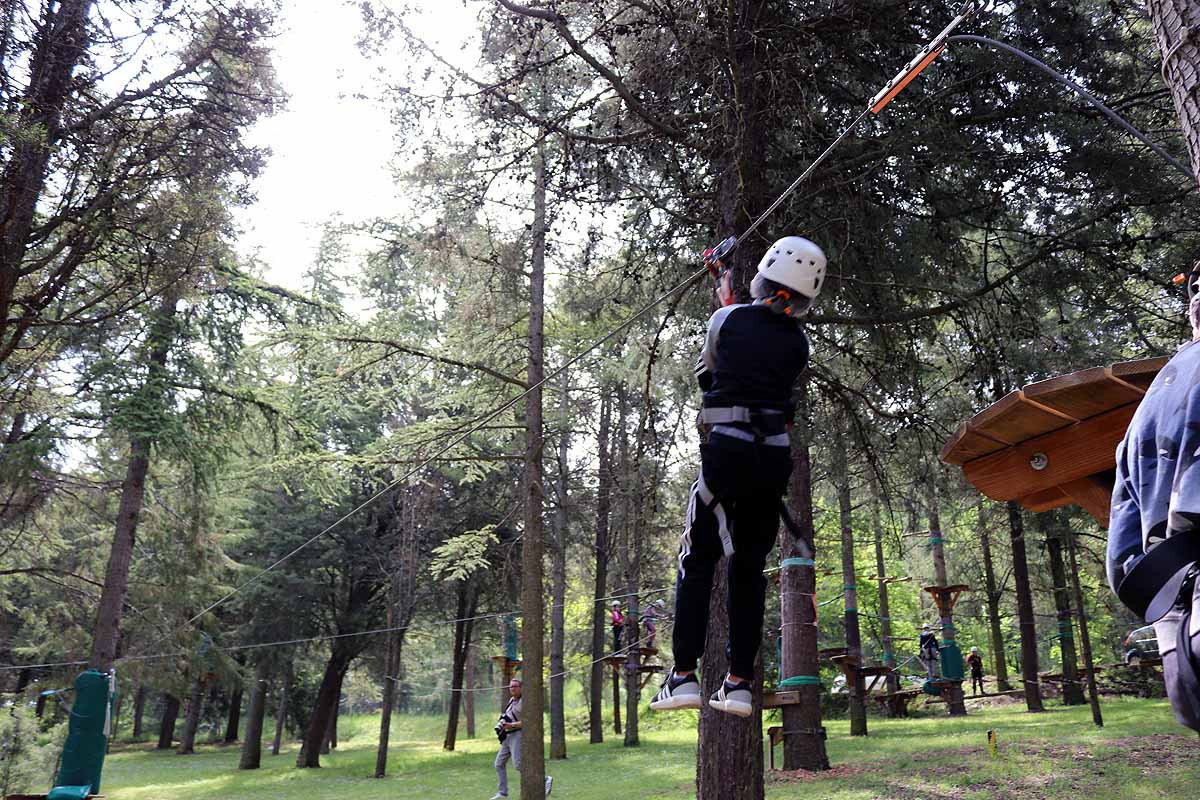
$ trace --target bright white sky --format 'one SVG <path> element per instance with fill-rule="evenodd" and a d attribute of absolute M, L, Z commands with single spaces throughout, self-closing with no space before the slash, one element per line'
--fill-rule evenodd
<path fill-rule="evenodd" d="M 403 207 L 393 187 L 389 165 L 395 156 L 387 109 L 367 97 L 377 96 L 377 75 L 389 66 L 363 58 L 355 43 L 362 26 L 358 8 L 333 0 L 285 0 L 274 59 L 279 81 L 290 97 L 286 110 L 257 124 L 248 138 L 252 143 L 269 146 L 274 154 L 256 184 L 258 204 L 239 215 L 244 230 L 240 244 L 246 254 L 256 254 L 265 267 L 267 280 L 295 290 L 302 287 L 302 276 L 313 260 L 324 222 L 338 214 L 346 222 L 395 213 Z M 445 55 L 467 67 L 474 63 L 474 47 L 463 46 L 465 38 L 474 36 L 476 5 L 467 6 L 460 0 L 420 0 L 423 10 L 408 20 L 418 34 Z M 394 64 L 413 58 L 397 44 Z"/>

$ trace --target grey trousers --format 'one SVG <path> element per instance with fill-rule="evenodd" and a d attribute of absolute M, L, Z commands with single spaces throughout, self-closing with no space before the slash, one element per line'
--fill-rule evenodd
<path fill-rule="evenodd" d="M 520 770 L 521 746 L 522 735 L 520 731 L 511 731 L 507 736 L 501 746 L 494 763 L 498 776 L 498 794 L 507 797 L 508 793 L 507 763 L 511 759 L 515 768 Z"/>

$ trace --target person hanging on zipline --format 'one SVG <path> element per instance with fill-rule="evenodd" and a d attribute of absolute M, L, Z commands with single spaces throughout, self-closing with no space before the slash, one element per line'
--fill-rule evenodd
<path fill-rule="evenodd" d="M 722 306 L 712 315 L 695 371 L 703 396 L 700 473 L 691 489 L 679 551 L 673 636 L 674 667 L 651 703 L 652 710 L 701 708 L 701 688 L 696 672 L 705 644 L 714 571 L 723 554 L 728 559 L 729 667 L 723 683 L 708 701 L 714 709 L 744 717 L 751 716 L 755 658 L 761 641 L 766 587 L 763 570 L 778 533 L 782 504 L 792 466 L 788 435 L 794 416 L 793 385 L 808 363 L 810 346 L 800 322 L 820 292 L 826 270 L 826 257 L 817 244 L 795 235 L 776 241 L 762 258 L 750 287 L 751 304 L 734 304 L 728 272 L 720 271 L 717 293 Z"/>
<path fill-rule="evenodd" d="M 983 681 L 984 672 L 982 659 L 979 647 L 973 646 L 966 660 L 966 662 L 970 669 L 972 690 L 973 694 L 981 694 L 985 693 Z"/>
<path fill-rule="evenodd" d="M 919 657 L 926 669 L 926 676 L 928 680 L 934 680 L 936 676 L 936 666 L 939 661 L 939 647 L 937 637 L 932 631 L 930 626 L 927 622 L 923 627 L 919 640 L 918 649 Z"/>

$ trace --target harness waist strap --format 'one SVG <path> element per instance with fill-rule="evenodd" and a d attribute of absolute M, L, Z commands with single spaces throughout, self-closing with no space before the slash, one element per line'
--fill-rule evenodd
<path fill-rule="evenodd" d="M 1125 605 L 1148 622 L 1154 622 L 1162 618 L 1173 606 L 1186 577 L 1189 567 L 1200 560 L 1200 534 L 1189 532 L 1170 536 L 1146 553 L 1123 578 L 1117 590 L 1118 596 Z"/>

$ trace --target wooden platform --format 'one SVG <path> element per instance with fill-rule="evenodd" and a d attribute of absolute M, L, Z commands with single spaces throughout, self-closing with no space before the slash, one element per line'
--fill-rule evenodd
<path fill-rule="evenodd" d="M 885 706 L 889 709 L 891 718 L 908 717 L 908 707 L 912 700 L 923 694 L 922 690 L 915 689 L 913 690 L 904 690 L 896 692 L 872 695 L 873 699 L 881 705 Z"/>
<path fill-rule="evenodd" d="M 1012 392 L 962 424 L 940 452 L 942 462 L 962 467 L 966 478 L 982 493 L 997 501 L 1015 500 L 1031 511 L 1045 511 L 1075 502 L 1107 528 L 1116 448 L 1148 387 L 1168 359 L 1160 357 L 1098 367 L 1032 383 Z"/>

